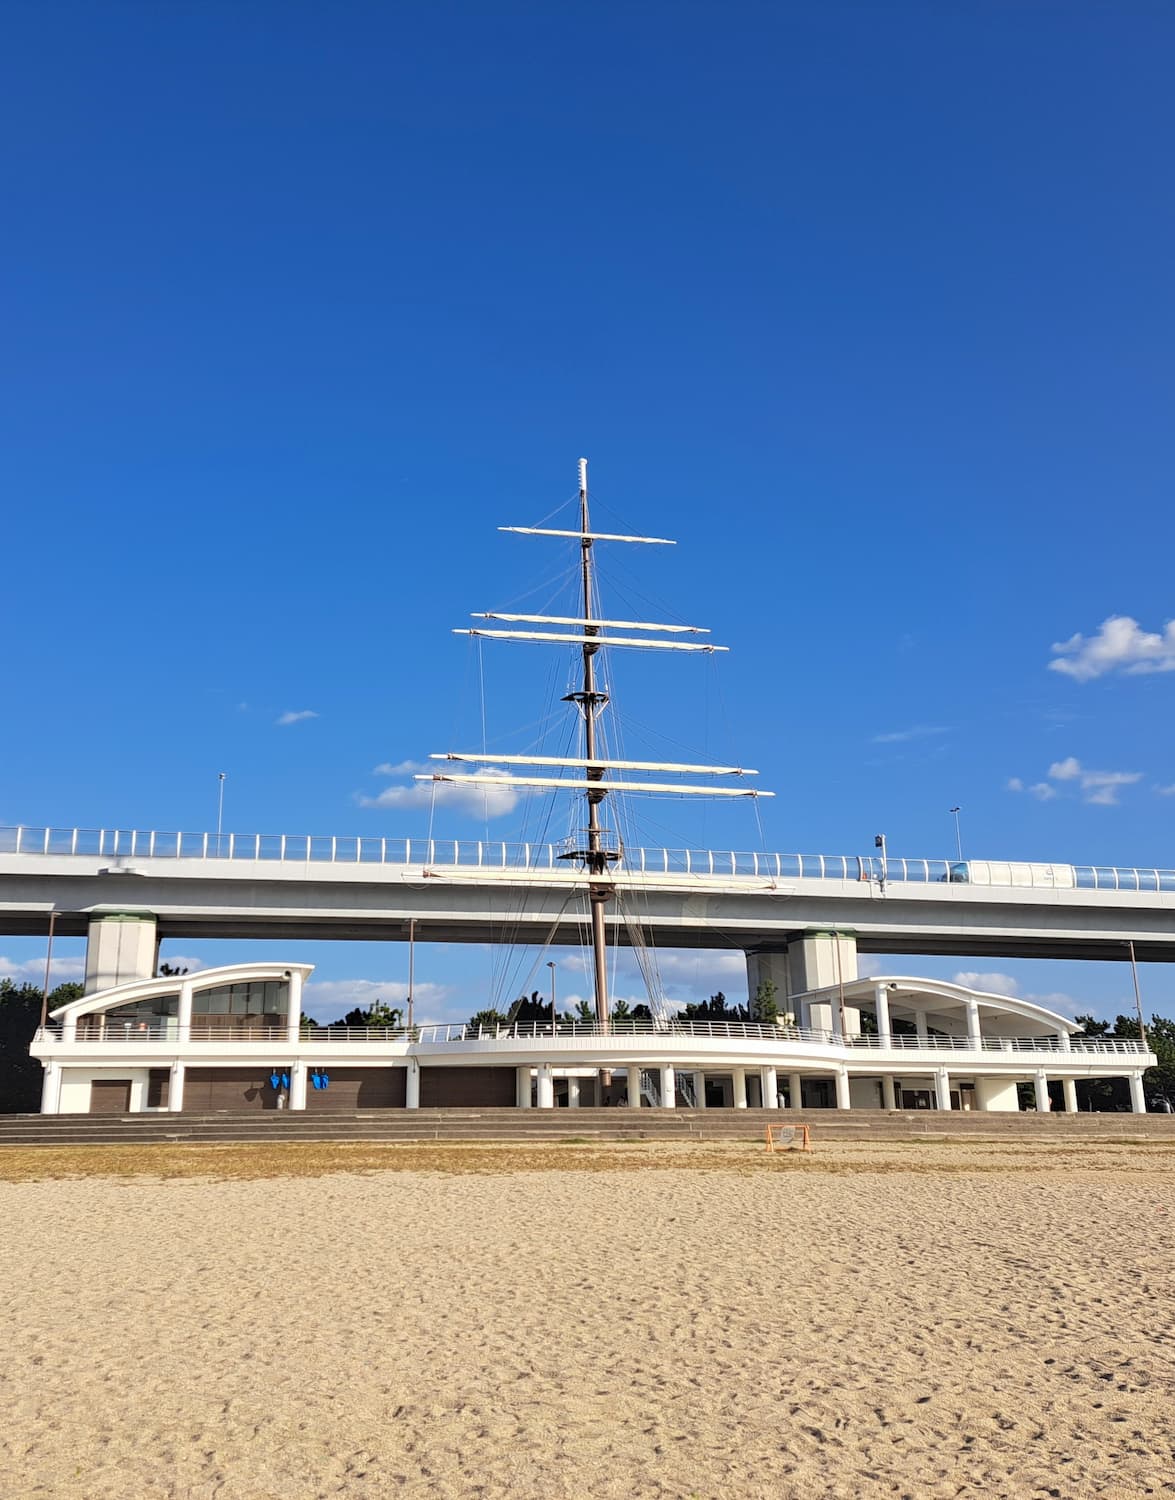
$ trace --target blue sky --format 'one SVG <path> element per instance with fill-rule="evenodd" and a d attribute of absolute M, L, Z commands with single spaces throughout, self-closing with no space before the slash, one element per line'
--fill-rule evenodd
<path fill-rule="evenodd" d="M 1171 633 L 1175 204 L 1171 194 L 1173 11 L 1163 4 L 485 4 L 210 3 L 195 7 L 59 1 L 6 7 L 0 73 L 7 231 L 0 249 L 0 482 L 8 504 L 1 823 L 204 828 L 215 822 L 217 772 L 227 771 L 226 825 L 241 831 L 424 834 L 429 808 L 373 802 L 404 779 L 374 773 L 481 735 L 478 660 L 450 628 L 534 590 L 563 560 L 494 527 L 536 521 L 574 494 L 576 457 L 588 454 L 602 518 L 680 539 L 678 548 L 605 559 L 604 599 L 711 625 L 728 658 L 617 665 L 617 700 L 643 723 L 624 744 L 750 762 L 778 796 L 755 818 L 714 808 L 647 809 L 647 840 L 858 853 L 883 829 L 894 854 L 949 856 L 958 803 L 967 855 L 1175 866 L 1175 637 Z M 488 733 L 509 749 L 545 710 L 552 658 L 485 648 Z M 1112 1013 L 1129 995 L 1122 969 L 917 962 L 921 972 L 1002 971 L 1029 993 L 1061 993 Z M 312 945 L 321 983 L 403 980 L 402 950 Z M 483 998 L 484 954 L 428 950 L 439 1014 Z M 738 988 L 730 957 L 681 964 L 681 989 Z M 433 812 L 438 833 L 482 827 L 452 805 Z M 1175 979 L 1146 975 L 1154 1008 L 1175 1006 Z M 6 943 L 9 970 L 35 962 L 36 943 Z"/>

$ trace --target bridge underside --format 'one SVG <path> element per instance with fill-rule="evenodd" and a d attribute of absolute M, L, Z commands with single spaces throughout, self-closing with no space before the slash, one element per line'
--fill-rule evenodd
<path fill-rule="evenodd" d="M 356 881 L 285 878 L 187 878 L 176 873 L 74 875 L 31 871 L 24 860 L 20 874 L 0 870 L 0 936 L 45 936 L 52 910 L 59 936 L 86 936 L 93 917 L 115 910 L 137 910 L 154 915 L 158 937 L 174 939 L 249 939 L 285 944 L 302 940 L 405 942 L 413 920 L 417 941 L 436 943 L 517 943 L 580 946 L 587 917 L 567 908 L 568 897 L 582 905 L 582 895 L 548 887 L 488 889 L 446 881 Z M 858 888 L 829 881 L 829 890 L 648 891 L 627 899 L 639 909 L 641 934 L 661 947 L 779 952 L 812 931 L 835 929 L 854 934 L 861 953 L 1021 958 L 1125 960 L 1131 940 L 1140 961 L 1175 961 L 1175 912 L 1163 897 L 1113 901 L 1101 893 L 1068 893 L 1065 902 L 993 897 L 974 888 L 893 894 L 882 900 L 858 894 Z M 631 933 L 609 905 L 609 940 L 626 946 Z"/>

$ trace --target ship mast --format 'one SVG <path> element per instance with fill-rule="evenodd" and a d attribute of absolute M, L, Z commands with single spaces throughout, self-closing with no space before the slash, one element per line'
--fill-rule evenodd
<path fill-rule="evenodd" d="M 608 856 L 604 848 L 599 813 L 600 805 L 607 793 L 603 786 L 604 770 L 597 763 L 596 720 L 607 701 L 607 694 L 596 688 L 595 665 L 600 627 L 592 623 L 584 623 L 582 692 L 573 696 L 579 703 L 584 717 L 586 774 L 588 780 L 602 784 L 587 791 L 588 829 L 586 865 L 589 877 L 589 895 L 596 1015 L 602 1027 L 606 1027 L 609 1015 L 606 959 L 605 905 L 611 894 L 610 887 L 599 878 L 608 872 Z M 587 460 L 579 459 L 579 486 L 583 620 L 593 622 L 592 536 L 590 532 L 587 472 Z"/>
<path fill-rule="evenodd" d="M 549 774 L 524 776 L 510 774 L 505 784 L 536 791 L 571 791 L 587 797 L 587 828 L 572 832 L 559 859 L 576 862 L 586 879 L 592 943 L 594 996 L 598 1025 L 607 1031 L 609 1016 L 605 906 L 617 892 L 612 867 L 622 866 L 623 852 L 616 832 L 602 824 L 600 808 L 611 791 L 725 798 L 771 796 L 771 792 L 657 781 L 606 780 L 609 771 L 650 771 L 685 777 L 704 775 L 742 778 L 756 774 L 751 768 L 605 758 L 599 750 L 599 719 L 610 697 L 597 676 L 597 660 L 603 648 L 715 653 L 727 647 L 673 638 L 710 634 L 702 627 L 672 623 L 607 619 L 595 613 L 594 543 L 598 541 L 652 545 L 674 545 L 666 538 L 593 532 L 590 525 L 587 460 L 578 460 L 579 526 L 577 530 L 503 525 L 500 530 L 524 535 L 575 540 L 580 547 L 581 613 L 577 616 L 489 612 L 472 618 L 528 626 L 558 626 L 559 630 L 465 628 L 455 633 L 507 641 L 577 646 L 582 656 L 581 686 L 563 699 L 579 708 L 584 726 L 582 757 L 446 752 L 431 759 L 474 763 L 481 768 L 470 774 L 441 771 L 416 775 L 416 780 L 502 788 L 502 772 L 491 772 L 489 766 L 534 766 L 546 771 L 581 771 L 582 777 Z"/>

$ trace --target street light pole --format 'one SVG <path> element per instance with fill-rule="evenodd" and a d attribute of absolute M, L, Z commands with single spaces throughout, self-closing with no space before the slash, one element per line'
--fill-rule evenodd
<path fill-rule="evenodd" d="M 407 1009 L 408 1028 L 410 1036 L 414 1029 L 414 959 L 415 937 L 415 919 L 411 918 L 409 922 L 409 955 L 408 978 Z"/>
<path fill-rule="evenodd" d="M 957 855 L 958 860 L 961 864 L 963 861 L 959 815 L 961 811 L 961 806 L 955 806 L 948 810 L 954 818 L 956 835 Z"/>
<path fill-rule="evenodd" d="M 57 912 L 54 908 L 49 915 L 48 937 L 43 992 L 40 1017 L 40 1025 L 42 1032 L 47 1023 L 47 1018 L 53 942 Z"/>
<path fill-rule="evenodd" d="M 552 1012 L 552 1035 L 555 1036 L 557 1015 L 556 1006 L 556 963 L 553 961 L 547 961 L 547 966 L 550 971 L 551 1004 Z"/>
<path fill-rule="evenodd" d="M 226 773 L 220 772 L 218 776 L 218 806 L 216 840 L 217 855 L 219 856 L 221 849 L 221 841 L 223 818 L 224 794 L 226 777 Z"/>

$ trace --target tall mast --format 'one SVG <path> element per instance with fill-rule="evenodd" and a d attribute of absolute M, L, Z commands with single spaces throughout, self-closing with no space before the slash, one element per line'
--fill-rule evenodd
<path fill-rule="evenodd" d="M 593 540 L 590 534 L 587 468 L 587 460 L 582 457 L 579 461 L 579 486 L 581 541 L 582 596 L 585 641 L 582 648 L 583 664 L 582 690 L 579 699 L 584 717 L 586 776 L 589 781 L 603 783 L 604 770 L 592 764 L 597 759 L 596 718 L 607 701 L 607 694 L 597 690 L 595 678 L 595 658 L 599 648 L 592 642 L 600 636 L 599 626 L 593 623 L 592 552 Z M 589 882 L 589 895 L 596 1015 L 602 1026 L 606 1026 L 609 1013 L 607 983 L 606 936 L 604 908 L 611 891 L 596 878 Z M 600 877 L 608 871 L 608 859 L 603 843 L 598 807 L 607 794 L 602 784 L 599 789 L 589 789 L 586 794 L 588 809 L 587 869 L 590 877 Z"/>

